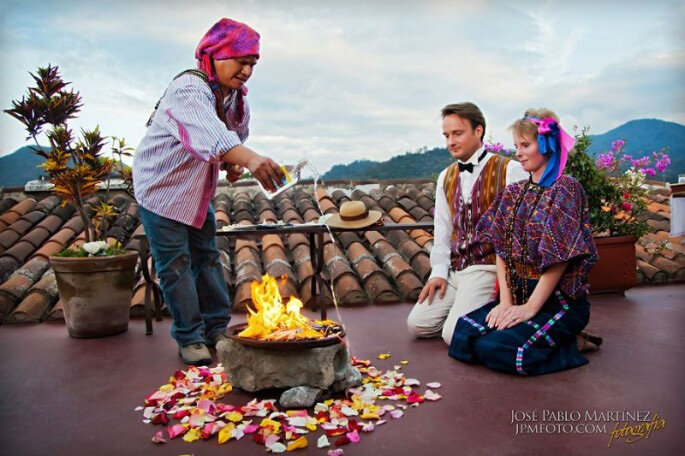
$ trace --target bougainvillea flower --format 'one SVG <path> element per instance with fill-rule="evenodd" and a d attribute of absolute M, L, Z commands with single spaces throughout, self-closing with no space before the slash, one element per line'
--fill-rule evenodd
<path fill-rule="evenodd" d="M 166 443 L 166 441 L 163 436 L 163 431 L 157 431 L 152 438 L 152 442 L 157 443 Z"/>
<path fill-rule="evenodd" d="M 291 442 L 287 445 L 287 451 L 293 451 L 297 449 L 305 448 L 308 446 L 308 442 L 306 438 L 306 437 L 303 436 Z"/>

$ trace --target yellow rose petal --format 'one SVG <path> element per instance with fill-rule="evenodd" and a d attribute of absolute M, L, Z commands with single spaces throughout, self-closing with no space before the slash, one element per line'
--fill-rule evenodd
<path fill-rule="evenodd" d="M 289 443 L 287 447 L 287 451 L 292 451 L 298 449 L 305 448 L 309 445 L 308 444 L 306 437 L 303 436 Z"/>

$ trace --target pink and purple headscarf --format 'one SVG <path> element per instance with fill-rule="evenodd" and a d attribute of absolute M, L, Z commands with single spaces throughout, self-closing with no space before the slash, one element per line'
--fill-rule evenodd
<path fill-rule="evenodd" d="M 574 147 L 575 141 L 571 136 L 567 134 L 555 119 L 550 117 L 541 119 L 531 116 L 526 116 L 523 118 L 536 124 L 538 128 L 538 133 L 537 140 L 540 153 L 548 155 L 549 160 L 538 185 L 542 187 L 550 187 L 562 174 L 567 162 L 569 150 Z"/>
<path fill-rule="evenodd" d="M 197 47 L 195 53 L 195 57 L 198 61 L 198 68 L 208 74 L 210 83 L 214 83 L 215 79 L 211 61 L 250 56 L 255 56 L 259 57 L 259 42 L 260 36 L 257 32 L 247 25 L 227 18 L 222 18 L 209 29 L 203 37 Z M 243 86 L 243 94 L 247 94 L 247 88 Z"/>

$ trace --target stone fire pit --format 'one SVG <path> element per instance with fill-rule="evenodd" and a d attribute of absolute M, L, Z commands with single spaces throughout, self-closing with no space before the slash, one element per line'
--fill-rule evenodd
<path fill-rule="evenodd" d="M 261 341 L 249 340 L 236 336 L 241 328 L 231 327 L 228 331 L 232 338 L 218 343 L 216 347 L 218 357 L 227 375 L 227 380 L 234 386 L 250 392 L 275 388 L 286 388 L 279 401 L 283 407 L 308 407 L 314 404 L 325 391 L 338 392 L 360 385 L 362 377 L 360 372 L 352 366 L 346 345 L 337 337 L 318 340 L 276 342 L 272 341 L 259 346 Z"/>

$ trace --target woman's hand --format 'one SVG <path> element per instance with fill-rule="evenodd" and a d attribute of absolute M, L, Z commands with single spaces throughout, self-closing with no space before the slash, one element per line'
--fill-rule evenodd
<path fill-rule="evenodd" d="M 509 328 L 531 319 L 538 313 L 540 307 L 534 306 L 529 302 L 525 304 L 517 306 L 511 306 L 503 315 L 503 319 L 497 327 L 498 331 Z"/>
<path fill-rule="evenodd" d="M 504 321 L 504 315 L 508 312 L 510 308 L 514 307 L 512 304 L 502 301 L 497 305 L 486 315 L 485 321 L 488 325 L 489 328 L 495 328 L 500 329 L 499 327 Z"/>
<path fill-rule="evenodd" d="M 256 154 L 255 154 L 247 161 L 246 166 L 254 178 L 258 180 L 267 191 L 273 192 L 284 184 L 285 176 L 279 165 L 273 159 Z"/>
<path fill-rule="evenodd" d="M 233 183 L 237 181 L 241 177 L 244 172 L 244 168 L 239 165 L 230 165 L 226 163 L 222 163 L 222 170 L 227 171 L 227 178 L 229 182 Z"/>

